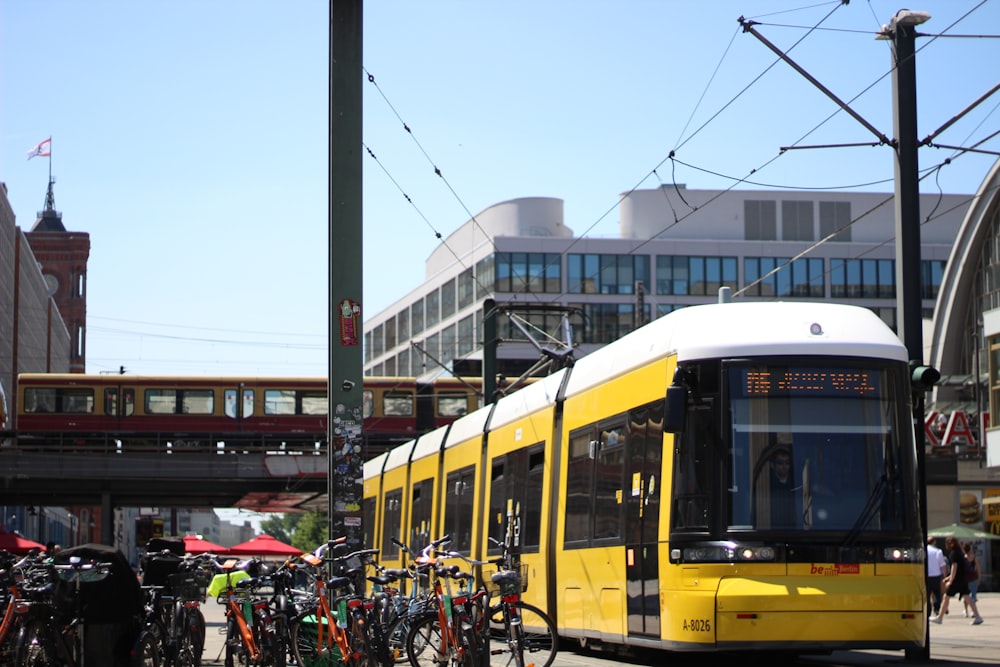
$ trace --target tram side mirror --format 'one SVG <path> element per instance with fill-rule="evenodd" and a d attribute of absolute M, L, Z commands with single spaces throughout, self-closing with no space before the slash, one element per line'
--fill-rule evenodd
<path fill-rule="evenodd" d="M 686 387 L 680 384 L 673 384 L 667 387 L 666 404 L 666 408 L 664 420 L 664 431 L 669 433 L 676 434 L 683 432 L 686 420 L 687 398 L 688 391 Z"/>

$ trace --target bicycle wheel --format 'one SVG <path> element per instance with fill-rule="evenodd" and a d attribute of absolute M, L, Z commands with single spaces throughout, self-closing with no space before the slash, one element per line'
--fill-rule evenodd
<path fill-rule="evenodd" d="M 227 626 L 225 652 L 225 667 L 249 667 L 251 664 L 249 653 L 243 643 L 239 626 L 236 620 L 232 618 L 227 618 Z"/>
<path fill-rule="evenodd" d="M 413 667 L 460 667 L 460 665 L 453 663 L 450 648 L 447 644 L 436 612 L 412 619 L 410 630 L 406 640 L 406 650 L 407 658 Z"/>
<path fill-rule="evenodd" d="M 290 644 L 290 651 L 297 667 L 332 667 L 341 665 L 341 653 L 335 644 L 327 648 L 325 639 L 328 635 L 328 629 L 324 627 L 324 647 L 321 651 L 318 646 L 317 619 L 315 613 L 310 611 L 299 615 L 291 621 L 289 630 Z M 326 626 L 326 619 L 321 621 Z"/>
<path fill-rule="evenodd" d="M 204 643 L 204 619 L 199 610 L 195 609 L 188 609 L 185 613 L 176 647 L 175 663 L 176 667 L 200 667 L 201 663 Z"/>
<path fill-rule="evenodd" d="M 46 667 L 53 664 L 58 664 L 60 659 L 55 648 L 50 642 L 47 623 L 40 619 L 31 619 L 21 626 L 15 641 L 15 660 L 14 664 L 18 667 Z"/>
<path fill-rule="evenodd" d="M 510 626 L 504 615 L 504 603 L 493 604 L 489 612 L 490 632 L 490 667 L 513 667 L 522 659 L 524 665 L 534 665 L 534 667 L 550 667 L 558 650 L 558 636 L 554 625 L 545 612 L 535 606 L 522 602 L 513 603 L 520 621 L 520 631 L 515 628 L 508 630 Z M 516 646 L 523 646 L 522 656 L 515 655 Z M 511 645 L 512 638 L 515 643 Z"/>
<path fill-rule="evenodd" d="M 144 629 L 140 634 L 132 651 L 130 663 L 132 667 L 160 667 L 161 661 L 161 648 L 157 638 L 149 629 Z"/>
<path fill-rule="evenodd" d="M 413 615 L 403 615 L 393 620 L 384 631 L 384 635 L 389 654 L 394 663 L 402 663 L 407 661 L 407 655 L 406 642 L 412 623 Z"/>
<path fill-rule="evenodd" d="M 287 661 L 287 649 L 286 638 L 287 632 L 283 616 L 272 616 L 271 625 L 270 647 L 273 667 L 286 667 Z"/>

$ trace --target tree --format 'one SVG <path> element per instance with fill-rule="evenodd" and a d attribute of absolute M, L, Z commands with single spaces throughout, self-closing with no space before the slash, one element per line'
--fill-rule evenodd
<path fill-rule="evenodd" d="M 283 542 L 291 544 L 301 518 L 302 514 L 295 514 L 288 513 L 284 514 L 274 514 L 265 519 L 261 523 L 261 529 L 263 533 L 270 535 Z"/>
<path fill-rule="evenodd" d="M 326 512 L 312 511 L 300 515 L 297 527 L 290 542 L 295 547 L 309 552 L 314 551 L 319 545 L 324 544 L 328 541 L 328 522 Z"/>

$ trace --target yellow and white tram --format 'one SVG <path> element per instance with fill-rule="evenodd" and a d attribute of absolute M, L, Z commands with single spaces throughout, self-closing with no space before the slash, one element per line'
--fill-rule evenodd
<path fill-rule="evenodd" d="M 391 547 L 393 536 L 418 549 L 443 534 L 453 535 L 452 547 L 480 560 L 490 556 L 487 536 L 513 535 L 528 573 L 525 600 L 550 612 L 561 637 L 586 644 L 688 651 L 824 651 L 850 649 L 920 650 L 925 644 L 925 570 L 912 406 L 913 391 L 905 346 L 877 316 L 863 308 L 825 303 L 759 302 L 694 306 L 675 311 L 580 359 L 575 364 L 366 463 L 364 473 L 366 538 L 389 562 L 402 556 Z"/>

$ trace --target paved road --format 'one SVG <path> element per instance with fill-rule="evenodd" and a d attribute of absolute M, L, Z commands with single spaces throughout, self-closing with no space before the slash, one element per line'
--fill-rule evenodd
<path fill-rule="evenodd" d="M 962 617 L 962 606 L 959 600 L 952 600 L 950 613 L 941 625 L 930 624 L 930 658 L 936 667 L 987 664 L 1000 665 L 1000 593 L 980 593 L 978 605 L 985 622 L 977 626 L 970 625 L 970 619 Z M 852 652 L 837 652 L 829 656 L 801 659 L 798 663 L 829 666 L 842 665 L 866 667 L 902 662 L 904 657 L 901 652 L 879 651 L 856 651 Z M 211 599 L 204 604 L 207 627 L 203 667 L 219 667 L 223 666 L 224 630 L 224 608 Z M 618 658 L 611 655 L 560 650 L 553 667 L 606 667 L 623 664 L 663 664 L 662 659 L 639 660 Z M 704 656 L 675 656 L 670 662 L 693 665 L 704 664 Z"/>

